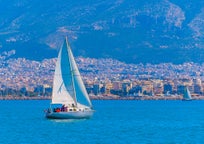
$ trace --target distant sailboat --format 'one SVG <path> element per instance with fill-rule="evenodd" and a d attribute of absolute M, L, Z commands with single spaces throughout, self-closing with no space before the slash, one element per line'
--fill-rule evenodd
<path fill-rule="evenodd" d="M 67 38 L 66 38 L 63 45 L 60 50 L 59 53 L 56 65 L 55 70 L 53 85 L 52 97 L 50 107 L 46 112 L 46 116 L 47 118 L 60 119 L 75 119 L 90 118 L 95 110 L 92 110 L 92 104 L 90 100 L 81 77 L 75 61 Z"/>
<path fill-rule="evenodd" d="M 183 97 L 182 101 L 183 100 L 189 101 L 193 99 L 192 98 L 189 90 L 188 87 L 185 87 Z"/>
<path fill-rule="evenodd" d="M 165 95 L 166 96 L 170 96 L 170 92 L 168 90 Z"/>

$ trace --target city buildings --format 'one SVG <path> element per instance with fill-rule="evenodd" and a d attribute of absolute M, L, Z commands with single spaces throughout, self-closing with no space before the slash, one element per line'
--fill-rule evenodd
<path fill-rule="evenodd" d="M 112 59 L 99 59 L 78 57 L 76 61 L 79 66 L 80 71 L 86 86 L 88 93 L 94 95 L 118 95 L 123 97 L 128 96 L 170 96 L 178 94 L 182 95 L 184 87 L 188 86 L 191 93 L 198 95 L 203 95 L 204 81 L 204 64 L 190 63 L 178 64 L 178 65 L 170 63 L 156 64 L 128 64 Z M 3 96 L 11 95 L 28 96 L 50 96 L 52 89 L 52 84 L 55 66 L 56 59 L 46 59 L 40 62 L 36 61 L 28 60 L 24 58 L 12 58 L 12 52 L 0 54 L 0 94 Z"/>

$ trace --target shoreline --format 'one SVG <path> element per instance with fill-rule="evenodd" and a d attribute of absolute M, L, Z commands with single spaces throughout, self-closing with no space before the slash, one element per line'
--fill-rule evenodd
<path fill-rule="evenodd" d="M 129 96 L 122 97 L 118 96 L 91 96 L 91 98 L 90 96 L 91 100 L 181 100 L 184 98 L 181 96 L 143 96 L 139 97 Z M 204 100 L 204 96 L 194 96 L 193 98 L 192 96 L 192 100 Z"/>
<path fill-rule="evenodd" d="M 182 96 L 139 96 L 141 97 L 137 96 L 123 96 L 125 97 L 117 96 L 105 96 L 99 95 L 101 96 L 90 96 L 90 99 L 93 100 L 182 100 Z M 0 96 L 0 100 L 50 100 L 51 98 L 51 96 L 35 96 L 31 97 L 21 96 Z M 204 100 L 204 96 L 193 96 L 192 99 L 195 100 Z"/>

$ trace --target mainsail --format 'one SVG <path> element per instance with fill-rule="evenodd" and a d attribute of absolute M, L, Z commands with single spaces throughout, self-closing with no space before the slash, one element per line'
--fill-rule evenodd
<path fill-rule="evenodd" d="M 69 44 L 67 38 L 66 38 L 64 43 L 59 53 L 58 58 L 56 65 L 54 77 L 53 86 L 52 100 L 52 104 L 70 104 L 81 105 L 92 106 L 91 102 L 89 98 L 82 80 L 78 69 L 75 61 Z"/>

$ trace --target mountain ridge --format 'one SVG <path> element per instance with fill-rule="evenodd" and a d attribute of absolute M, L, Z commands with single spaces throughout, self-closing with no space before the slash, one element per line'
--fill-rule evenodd
<path fill-rule="evenodd" d="M 65 36 L 68 36 L 70 42 L 75 55 L 80 56 L 98 58 L 111 58 L 130 63 L 157 63 L 170 62 L 174 63 L 195 62 L 202 63 L 204 54 L 204 44 L 202 40 L 204 37 L 204 28 L 202 28 L 204 16 L 204 2 L 200 1 L 174 0 L 170 0 L 146 1 L 142 2 L 138 0 L 131 0 L 127 1 L 123 0 L 110 1 L 106 0 L 86 1 L 50 1 L 46 0 L 42 1 L 36 0 L 37 1 L 23 0 L 20 2 L 16 0 L 12 0 L 9 2 L 2 0 L 0 18 L 0 52 L 7 50 L 16 49 L 15 57 L 24 57 L 35 60 L 40 60 L 57 56 L 57 52 L 62 43 Z"/>

